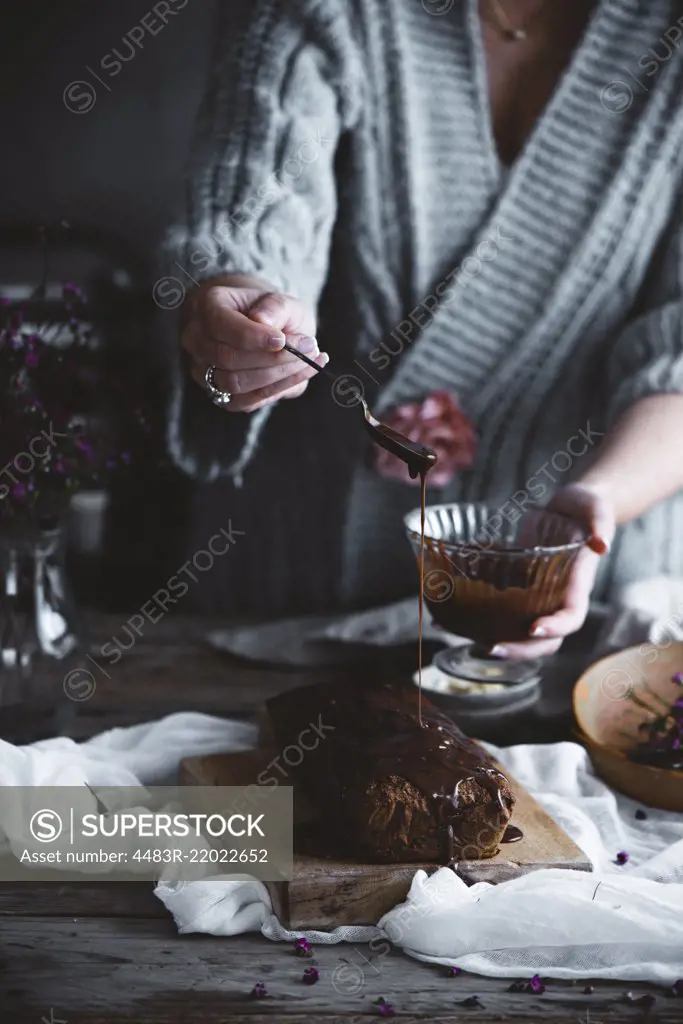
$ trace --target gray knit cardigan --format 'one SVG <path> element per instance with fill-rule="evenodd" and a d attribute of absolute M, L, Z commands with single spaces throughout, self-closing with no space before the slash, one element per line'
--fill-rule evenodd
<path fill-rule="evenodd" d="M 247 415 L 225 415 L 178 368 L 168 438 L 176 463 L 200 479 L 220 482 L 208 491 L 214 518 L 238 512 L 249 535 L 215 597 L 216 605 L 271 613 L 364 605 L 409 593 L 416 585 L 415 567 L 403 534 L 402 515 L 418 501 L 414 488 L 379 479 L 373 471 L 358 409 L 347 407 L 354 376 L 377 413 L 440 388 L 452 391 L 478 426 L 479 448 L 476 465 L 429 501 L 488 498 L 509 511 L 526 494 L 538 499 L 572 478 L 621 410 L 649 393 L 683 392 L 683 51 L 677 47 L 683 21 L 679 0 L 600 0 L 570 65 L 519 158 L 508 171 L 497 157 L 486 92 L 486 69 L 476 0 L 424 5 L 418 0 L 220 0 L 215 24 L 213 64 L 193 143 L 188 193 L 189 217 L 169 238 L 169 272 L 186 285 L 226 272 L 254 273 L 317 309 L 320 340 L 341 380 L 336 389 L 318 377 L 302 398 Z M 636 577 L 664 572 L 683 574 L 683 495 L 677 495 L 622 530 L 598 582 L 601 595 Z"/>

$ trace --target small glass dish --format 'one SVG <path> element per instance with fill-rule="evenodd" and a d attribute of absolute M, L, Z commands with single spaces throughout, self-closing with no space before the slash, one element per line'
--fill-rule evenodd
<path fill-rule="evenodd" d="M 534 620 L 557 611 L 563 606 L 574 562 L 589 537 L 581 525 L 567 517 L 537 509 L 529 509 L 512 519 L 504 517 L 497 505 L 482 502 L 430 506 L 425 511 L 424 572 L 424 599 L 434 621 L 449 633 L 475 641 L 475 646 L 455 647 L 449 652 L 448 666 L 442 663 L 440 668 L 460 677 L 485 681 L 491 678 L 491 660 L 485 654 L 493 645 L 526 640 Z M 419 565 L 420 557 L 420 511 L 417 507 L 403 520 Z M 518 663 L 510 666 L 511 682 L 521 682 L 535 676 L 539 663 Z"/>

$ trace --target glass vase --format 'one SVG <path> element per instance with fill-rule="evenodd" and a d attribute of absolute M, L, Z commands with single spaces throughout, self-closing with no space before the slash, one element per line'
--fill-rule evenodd
<path fill-rule="evenodd" d="M 62 733 L 76 710 L 68 691 L 68 673 L 83 656 L 82 630 L 70 592 L 65 569 L 65 529 L 60 526 L 49 530 L 34 529 L 22 531 L 13 530 L 0 534 L 0 737 L 15 743 L 25 743 Z"/>

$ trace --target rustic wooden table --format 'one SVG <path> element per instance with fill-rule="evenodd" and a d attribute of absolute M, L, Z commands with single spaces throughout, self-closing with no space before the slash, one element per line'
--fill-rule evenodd
<path fill-rule="evenodd" d="M 380 1017 L 377 1000 L 382 997 L 394 1004 L 397 1019 L 407 1022 L 551 1021 L 555 1024 L 618 1024 L 640 1020 L 683 1021 L 683 1000 L 669 998 L 648 986 L 592 982 L 593 992 L 584 992 L 585 983 L 549 982 L 543 995 L 508 992 L 510 981 L 463 974 L 452 979 L 444 969 L 413 960 L 397 951 L 345 945 L 315 947 L 320 981 L 311 987 L 302 983 L 303 968 L 311 962 L 297 959 L 290 948 L 255 935 L 226 938 L 177 935 L 172 920 L 146 883 L 0 884 L 0 1022 L 10 1024 L 110 1024 L 123 1021 L 139 1024 L 257 1024 L 314 1022 L 356 1024 Z M 71 732 L 80 739 L 111 726 L 153 719 L 173 711 L 192 709 L 227 715 L 249 715 L 268 696 L 302 682 L 302 674 L 232 663 L 202 645 L 203 624 L 169 617 L 151 629 L 119 663 L 110 680 L 102 679 L 91 699 L 81 704 Z M 561 715 L 535 725 L 538 741 L 568 734 L 568 720 Z M 93 624 L 100 643 L 121 626 L 115 618 L 102 617 Z M 257 981 L 266 983 L 268 997 L 256 1000 L 249 994 Z M 305 681 L 314 681 L 321 671 L 306 672 Z M 481 1005 L 465 1005 L 475 995 Z"/>

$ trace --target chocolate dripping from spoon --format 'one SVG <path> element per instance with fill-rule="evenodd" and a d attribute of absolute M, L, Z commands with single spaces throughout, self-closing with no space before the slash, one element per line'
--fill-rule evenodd
<path fill-rule="evenodd" d="M 419 475 L 421 484 L 421 519 L 419 573 L 420 580 L 419 599 L 418 679 L 418 722 L 422 726 L 422 675 L 423 651 L 424 578 L 425 511 L 426 503 L 426 487 L 427 475 L 436 463 L 437 455 L 432 449 L 414 442 L 376 419 L 370 411 L 364 399 L 360 397 L 365 417 L 366 428 L 375 443 L 400 459 L 407 465 L 410 477 L 414 479 Z"/>
<path fill-rule="evenodd" d="M 414 479 L 419 476 L 421 483 L 421 528 L 419 573 L 420 577 L 419 606 L 418 677 L 418 720 L 422 727 L 422 669 L 424 582 L 424 552 L 425 530 L 426 481 L 428 473 L 437 462 L 437 456 L 434 450 L 413 441 L 376 419 L 372 414 L 359 387 L 356 392 L 357 404 L 362 406 L 366 429 L 375 443 L 397 457 L 407 465 L 410 477 Z M 338 377 L 330 369 L 322 367 L 292 346 L 285 344 L 284 348 L 320 373 L 337 383 Z"/>

